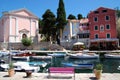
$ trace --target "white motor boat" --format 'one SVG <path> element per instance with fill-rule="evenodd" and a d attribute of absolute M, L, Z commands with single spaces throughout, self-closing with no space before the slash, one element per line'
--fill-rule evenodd
<path fill-rule="evenodd" d="M 19 61 L 17 60 L 24 61 L 29 61 L 29 56 L 12 56 L 12 60 L 14 60 Z"/>
<path fill-rule="evenodd" d="M 51 60 L 52 58 L 52 56 L 31 56 L 30 59 L 35 60 Z"/>
<path fill-rule="evenodd" d="M 0 51 L 0 57 L 4 56 L 9 55 L 9 51 Z"/>
<path fill-rule="evenodd" d="M 74 67 L 76 69 L 93 69 L 94 65 L 94 64 L 89 63 L 85 64 L 81 64 L 69 63 L 63 63 L 61 64 L 65 67 Z"/>
<path fill-rule="evenodd" d="M 57 57 L 65 57 L 67 55 L 64 53 L 51 53 L 53 54 L 48 53 L 48 56 Z"/>
<path fill-rule="evenodd" d="M 9 64 L 0 64 L 0 70 L 3 71 L 7 71 L 9 67 Z"/>
<path fill-rule="evenodd" d="M 29 62 L 15 62 L 17 63 L 13 63 L 14 67 L 15 70 L 18 71 L 24 71 L 29 70 L 33 72 L 37 72 L 40 71 L 40 67 L 38 66 L 31 66 L 30 67 Z M 7 71 L 9 67 L 9 64 L 1 64 L 0 67 L 2 70 L 3 71 Z"/>
<path fill-rule="evenodd" d="M 120 54 L 115 54 L 117 53 L 107 54 L 109 53 L 105 54 L 104 53 L 105 58 L 120 58 Z"/>
<path fill-rule="evenodd" d="M 38 61 L 40 62 L 35 62 L 31 61 L 33 62 L 29 62 L 29 65 L 34 66 L 38 66 L 43 67 L 43 68 L 47 66 L 48 63 L 41 61 L 43 62 Z"/>
<path fill-rule="evenodd" d="M 36 72 L 40 71 L 40 67 L 38 66 L 31 66 L 30 67 L 29 62 L 18 62 L 14 63 L 14 68 L 16 71 L 20 71 L 31 70 L 31 71 Z"/>
<path fill-rule="evenodd" d="M 120 66 L 119 65 L 117 69 L 120 70 Z"/>
<path fill-rule="evenodd" d="M 81 53 L 77 53 L 73 54 L 69 54 L 70 59 L 71 58 L 82 59 L 94 59 L 99 58 L 99 55 L 94 53 L 88 53 L 90 54 L 85 53 L 87 54 Z"/>

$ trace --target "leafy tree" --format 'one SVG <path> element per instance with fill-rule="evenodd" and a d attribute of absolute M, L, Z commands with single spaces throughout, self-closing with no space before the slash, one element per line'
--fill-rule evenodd
<path fill-rule="evenodd" d="M 117 36 L 119 40 L 119 44 L 120 42 L 120 18 L 118 18 L 117 21 Z"/>
<path fill-rule="evenodd" d="M 119 45 L 120 43 L 120 11 L 118 7 L 116 9 L 116 13 L 117 17 L 118 17 L 116 22 L 117 28 L 117 37 L 119 40 Z"/>
<path fill-rule="evenodd" d="M 64 6 L 64 4 L 63 0 L 59 0 L 59 5 L 57 11 L 57 29 L 59 36 L 61 34 L 62 34 L 62 33 L 67 21 L 66 20 L 66 14 Z M 62 36 L 62 35 L 61 35 L 61 36 Z"/>
<path fill-rule="evenodd" d="M 29 38 L 22 38 L 22 40 L 21 40 L 23 45 L 27 47 L 31 45 L 32 44 L 32 40 Z"/>
<path fill-rule="evenodd" d="M 56 31 L 56 25 L 55 27 L 56 22 L 56 18 L 54 14 L 48 9 L 49 10 L 45 10 L 47 11 L 43 14 L 42 19 L 43 17 L 42 22 L 43 22 L 42 33 L 46 35 L 45 36 L 47 39 L 48 42 L 50 40 L 50 36 L 53 37 L 51 36 L 55 35 Z"/>
<path fill-rule="evenodd" d="M 73 15 L 71 13 L 68 17 L 68 19 L 75 19 L 77 18 Z"/>
<path fill-rule="evenodd" d="M 82 14 L 79 14 L 77 15 L 78 19 L 79 20 L 83 18 Z"/>
<path fill-rule="evenodd" d="M 120 10 L 117 11 L 117 16 L 120 17 Z"/>
<path fill-rule="evenodd" d="M 118 6 L 116 9 L 116 13 L 118 18 L 120 17 L 120 11 Z"/>
<path fill-rule="evenodd" d="M 43 33 L 42 32 L 43 23 L 41 19 L 40 18 L 38 23 L 39 27 L 39 33 Z"/>

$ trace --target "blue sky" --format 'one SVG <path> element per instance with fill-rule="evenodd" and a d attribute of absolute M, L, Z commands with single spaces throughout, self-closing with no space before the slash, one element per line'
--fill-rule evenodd
<path fill-rule="evenodd" d="M 3 11 L 7 11 L 16 10 L 21 8 L 25 8 L 27 9 L 40 18 L 42 18 L 42 16 L 47 9 L 50 9 L 56 16 L 58 6 L 59 0 L 0 0 L 0 16 L 1 16 Z M 66 12 L 66 16 L 67 18 L 69 14 L 72 14 L 76 16 L 80 13 L 81 14 L 85 17 L 86 17 L 88 13 L 92 10 L 94 10 L 100 7 L 105 7 L 115 9 L 113 8 L 119 7 L 120 10 L 120 0 L 64 0 L 64 3 Z"/>

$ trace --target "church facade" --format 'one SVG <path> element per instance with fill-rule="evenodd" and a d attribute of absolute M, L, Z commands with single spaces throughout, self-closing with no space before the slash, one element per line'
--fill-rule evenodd
<path fill-rule="evenodd" d="M 15 10 L 13 11 L 9 11 L 3 12 L 2 18 L 1 16 L 0 21 L 0 42 L 9 43 L 17 43 L 21 42 L 21 39 L 25 37 L 31 38 L 33 41 L 34 39 L 38 33 L 38 17 L 36 16 L 32 13 L 26 9 L 22 8 L 24 9 Z"/>

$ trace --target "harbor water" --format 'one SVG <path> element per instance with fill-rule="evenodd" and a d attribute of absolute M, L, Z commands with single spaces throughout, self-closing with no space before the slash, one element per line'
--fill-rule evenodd
<path fill-rule="evenodd" d="M 52 61 L 52 65 L 51 66 L 59 67 L 63 65 L 60 63 L 64 62 L 75 63 L 81 64 L 80 63 L 86 64 L 84 63 L 93 63 L 95 65 L 99 63 L 103 64 L 103 73 L 120 73 L 120 70 L 117 70 L 118 66 L 120 66 L 120 59 L 104 59 L 106 58 L 98 59 L 72 59 L 66 58 L 68 59 L 64 58 L 56 58 L 54 57 Z M 85 69 L 81 70 L 83 69 L 76 69 L 76 73 L 92 73 L 93 71 L 94 70 Z"/>
<path fill-rule="evenodd" d="M 107 59 L 103 57 L 101 59 L 101 57 L 98 59 L 70 59 L 69 56 L 64 56 L 66 57 L 54 57 L 50 60 L 30 60 L 30 62 L 37 62 L 35 63 L 40 62 L 46 62 L 49 64 L 44 68 L 42 68 L 40 72 L 47 72 L 49 67 L 53 66 L 54 67 L 62 67 L 63 65 L 61 64 L 65 62 L 72 63 L 81 64 L 90 63 L 94 64 L 94 66 L 99 63 L 103 64 L 103 73 L 120 73 L 120 70 L 117 70 L 118 66 L 120 66 L 120 59 Z M 92 70 L 88 69 L 76 69 L 75 72 L 78 73 L 93 73 L 93 68 Z"/>

